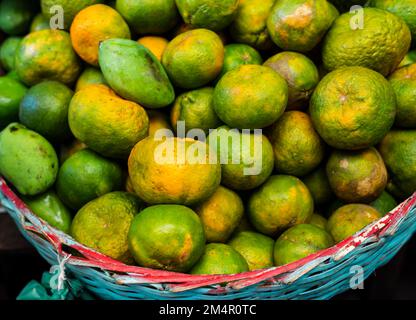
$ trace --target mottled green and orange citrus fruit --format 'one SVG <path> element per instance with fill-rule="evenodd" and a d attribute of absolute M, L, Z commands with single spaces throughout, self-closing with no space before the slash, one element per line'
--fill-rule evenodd
<path fill-rule="evenodd" d="M 77 210 L 90 201 L 109 192 L 122 190 L 123 184 L 123 172 L 121 167 L 118 163 L 102 157 L 88 149 L 82 149 L 71 156 L 63 163 L 59 171 L 56 183 L 56 190 L 61 200 L 70 208 Z"/>
<path fill-rule="evenodd" d="M 193 129 L 203 129 L 207 134 L 210 129 L 215 129 L 222 125 L 222 122 L 217 115 L 214 109 L 214 89 L 210 87 L 207 87 L 198 89 L 183 93 L 177 98 L 171 111 L 171 123 L 175 131 L 177 131 L 178 121 L 182 122 L 186 133 Z"/>
<path fill-rule="evenodd" d="M 237 193 L 224 187 L 220 186 L 211 197 L 196 207 L 195 211 L 199 216 L 202 222 L 206 236 L 207 242 L 225 243 L 236 229 L 242 219 L 244 212 L 244 207 L 243 202 Z"/>
<path fill-rule="evenodd" d="M 368 225 L 376 221 L 382 217 L 382 214 L 372 207 L 368 205 L 358 204 L 349 204 L 342 207 L 335 211 L 329 219 L 327 229 L 337 243 L 353 235 Z"/>
<path fill-rule="evenodd" d="M 198 28 L 204 28 L 216 31 L 222 30 L 232 22 L 236 14 L 239 3 L 239 0 L 223 0 L 219 1 L 215 0 L 176 0 L 176 4 L 183 19 L 186 23 Z"/>
<path fill-rule="evenodd" d="M 94 66 L 98 66 L 98 58 L 99 44 L 106 40 L 115 38 L 130 39 L 131 36 L 129 28 L 127 24 L 116 10 L 106 5 L 101 4 L 97 4 L 92 6 L 87 7 L 79 12 L 75 17 L 70 30 L 71 39 L 74 49 L 81 58 L 88 63 Z"/>
<path fill-rule="evenodd" d="M 277 72 L 287 81 L 289 90 L 288 109 L 298 109 L 307 107 L 309 99 L 320 80 L 318 69 L 310 59 L 304 55 L 294 52 L 281 52 L 268 59 L 264 64 L 265 66 L 269 66 Z"/>
<path fill-rule="evenodd" d="M 210 147 L 217 152 L 217 156 L 222 166 L 222 184 L 234 190 L 251 190 L 256 188 L 263 184 L 272 173 L 274 166 L 273 148 L 270 142 L 264 135 L 256 133 L 244 132 L 225 126 L 221 126 L 215 130 L 211 131 L 208 140 Z"/>
<path fill-rule="evenodd" d="M 56 19 L 58 13 L 63 13 L 64 18 L 63 23 L 63 27 L 68 30 L 70 27 L 76 14 L 85 8 L 96 4 L 104 2 L 103 0 L 41 0 L 41 4 L 42 12 L 47 19 L 52 21 L 56 23 L 58 22 Z M 56 6 L 58 6 L 64 10 L 58 11 Z"/>
<path fill-rule="evenodd" d="M 130 250 L 135 260 L 140 266 L 171 271 L 182 272 L 187 272 L 192 268 L 204 252 L 205 242 L 205 237 L 202 224 L 196 213 L 190 209 L 186 207 L 178 205 L 159 205 L 148 207 L 135 217 L 128 234 L 128 242 Z"/>
<path fill-rule="evenodd" d="M 387 185 L 387 171 L 385 165 L 381 156 L 375 148 L 370 148 L 358 151 L 348 151 L 334 150 L 329 158 L 326 169 L 328 178 L 331 186 L 337 197 L 342 200 L 349 203 L 370 203 L 379 197 Z"/>
<path fill-rule="evenodd" d="M 416 63 L 406 66 L 401 68 L 394 72 L 389 78 L 390 83 L 392 86 L 396 95 L 397 103 L 397 112 L 395 124 L 399 127 L 406 128 L 416 129 Z"/>
<path fill-rule="evenodd" d="M 112 258 L 127 263 L 134 263 L 128 245 L 128 234 L 134 218 L 142 208 L 142 203 L 136 196 L 128 193 L 120 192 L 113 192 L 105 195 L 90 202 L 83 207 L 78 212 L 74 218 L 71 227 L 71 234 L 75 240 Z"/>
<path fill-rule="evenodd" d="M 299 224 L 306 223 L 313 213 L 314 209 L 313 199 L 309 191 L 302 181 L 295 177 L 284 175 L 271 176 L 268 181 L 252 194 L 248 203 L 248 211 L 251 222 L 257 230 L 264 234 L 271 236 L 276 236 L 285 230 L 295 225 Z"/>
<path fill-rule="evenodd" d="M 228 244 L 238 252 L 242 255 L 248 264 L 250 271 L 261 269 L 270 268 L 274 266 L 273 253 L 274 243 L 273 239 L 260 233 L 249 231 L 243 231 L 238 233 L 230 240 Z"/>
<path fill-rule="evenodd" d="M 230 44 L 225 46 L 225 52 L 224 63 L 222 71 L 219 77 L 221 77 L 228 72 L 233 70 L 237 68 L 242 65 L 262 65 L 263 60 L 260 54 L 257 50 L 250 46 L 245 44 Z"/>
<path fill-rule="evenodd" d="M 357 66 L 366 67 L 379 72 L 385 76 L 389 74 L 395 70 L 405 56 L 410 47 L 411 39 L 411 34 L 409 29 L 405 22 L 399 17 L 387 11 L 374 8 L 364 8 L 361 14 L 354 16 L 349 13 L 345 13 L 335 20 L 324 41 L 322 51 L 322 55 L 325 68 L 330 71 L 347 66 Z M 363 19 L 362 24 L 359 19 Z"/>
<path fill-rule="evenodd" d="M 380 144 L 379 147 L 380 152 L 385 162 L 394 186 L 400 198 L 405 198 L 411 196 L 416 189 L 416 130 L 393 130 L 387 134 Z"/>
<path fill-rule="evenodd" d="M 330 146 L 340 149 L 355 150 L 369 147 L 379 143 L 393 125 L 396 113 L 396 101 L 394 91 L 388 81 L 380 74 L 372 70 L 361 67 L 346 67 L 331 72 L 322 79 L 312 96 L 310 104 L 310 113 L 314 126 L 320 135 Z"/>
<path fill-rule="evenodd" d="M 109 88 L 103 85 L 91 85 L 76 93 L 71 101 L 69 109 L 69 124 L 72 132 L 77 139 L 83 142 L 91 149 L 107 157 L 122 158 L 126 158 L 137 142 L 148 136 L 149 120 L 145 110 L 139 105 L 133 102 L 120 98 Z"/>
<path fill-rule="evenodd" d="M 334 241 L 329 233 L 322 228 L 309 224 L 300 224 L 290 228 L 281 235 L 275 243 L 274 252 L 274 261 L 276 266 L 282 266 L 299 260 L 330 247 L 334 244 Z"/>
<path fill-rule="evenodd" d="M 370 0 L 369 3 L 370 6 L 389 11 L 390 12 L 396 15 L 404 20 L 408 26 L 411 32 L 413 40 L 413 43 L 415 43 L 416 33 L 416 0 Z"/>
<path fill-rule="evenodd" d="M 135 191 L 146 203 L 153 204 L 172 204 L 195 205 L 207 199 L 214 194 L 220 184 L 221 178 L 221 166 L 217 161 L 215 152 L 212 152 L 208 145 L 202 142 L 191 139 L 173 138 L 174 137 L 161 139 L 155 136 L 151 136 L 139 142 L 132 151 L 128 161 L 129 173 Z"/>
<path fill-rule="evenodd" d="M 224 46 L 219 36 L 212 31 L 205 29 L 195 29 L 181 34 L 174 38 L 168 45 L 164 52 L 162 59 L 163 65 L 172 81 L 176 86 L 187 89 L 193 89 L 201 87 L 214 80 L 220 73 L 222 69 L 224 60 Z"/>
<path fill-rule="evenodd" d="M 264 128 L 274 123 L 283 113 L 287 105 L 288 97 L 288 87 L 286 81 L 276 72 L 268 67 L 256 65 L 243 65 L 225 74 L 220 80 L 215 88 L 214 97 L 214 107 L 217 114 L 222 121 L 232 128 L 247 129 L 257 129 Z"/>
<path fill-rule="evenodd" d="M 168 31 L 176 25 L 179 19 L 178 11 L 175 4 L 175 0 L 143 0 L 137 1 L 133 0 L 117 0 L 115 3 L 115 8 L 123 17 L 137 34 L 162 34 Z"/>
<path fill-rule="evenodd" d="M 334 12 L 329 3 L 325 0 L 278 0 L 274 5 L 268 18 L 267 25 L 268 30 L 272 39 L 278 46 L 284 50 L 304 52 L 309 52 L 321 41 L 327 31 L 331 26 L 335 18 Z"/>
<path fill-rule="evenodd" d="M 17 51 L 15 59 L 15 67 L 18 77 L 26 84 L 32 86 L 44 80 L 54 80 L 69 85 L 73 84 L 76 80 L 79 74 L 81 68 L 79 59 L 72 47 L 70 36 L 67 32 L 59 30 L 43 30 L 31 33 L 24 37 Z"/>
<path fill-rule="evenodd" d="M 230 246 L 225 244 L 212 243 L 207 245 L 203 254 L 201 258 L 191 270 L 191 274 L 206 275 L 214 275 L 237 274 L 249 271 L 249 267 L 245 259 L 240 253 Z"/>
<path fill-rule="evenodd" d="M 275 167 L 278 173 L 299 176 L 303 176 L 309 173 L 317 167 L 323 161 L 325 150 L 325 144 L 314 129 L 311 119 L 307 114 L 299 111 L 290 111 L 283 114 L 281 118 L 272 125 L 268 134 L 273 147 L 275 162 Z"/>
<path fill-rule="evenodd" d="M 270 37 L 269 32 L 267 29 L 267 19 L 270 13 L 270 11 L 276 0 L 240 0 L 234 21 L 232 23 L 230 29 L 231 36 L 236 42 L 250 45 L 257 49 L 262 50 L 271 49 L 274 45 Z"/>

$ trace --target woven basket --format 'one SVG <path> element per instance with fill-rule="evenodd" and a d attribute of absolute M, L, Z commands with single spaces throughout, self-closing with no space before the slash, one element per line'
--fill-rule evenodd
<path fill-rule="evenodd" d="M 0 202 L 15 221 L 23 235 L 51 265 L 57 265 L 84 284 L 86 288 L 102 299 L 118 299 L 127 300 L 134 299 L 185 300 L 278 299 L 328 299 L 349 289 L 351 280 L 357 266 L 362 267 L 364 279 L 371 275 L 377 268 L 389 262 L 416 231 L 416 193 L 387 215 L 350 238 L 330 248 L 288 265 L 234 275 L 218 276 L 197 276 L 149 269 L 123 264 L 82 245 L 67 235 L 53 228 L 30 211 L 0 177 Z"/>

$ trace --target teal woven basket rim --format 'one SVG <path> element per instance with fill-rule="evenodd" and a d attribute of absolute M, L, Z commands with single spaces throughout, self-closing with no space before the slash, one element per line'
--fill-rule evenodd
<path fill-rule="evenodd" d="M 250 299 L 268 299 L 327 298 L 350 288 L 345 286 L 346 280 L 341 271 L 346 270 L 353 263 L 365 265 L 365 277 L 369 276 L 376 268 L 388 262 L 416 231 L 416 193 L 383 218 L 362 230 L 352 237 L 330 248 L 288 265 L 234 275 L 199 276 L 150 269 L 123 264 L 82 245 L 69 236 L 49 226 L 46 222 L 34 215 L 7 185 L 0 176 L 0 202 L 14 219 L 22 233 L 36 248 L 42 256 L 53 265 L 65 260 L 65 266 L 91 290 L 101 298 L 124 299 Z M 82 257 L 69 254 L 68 247 L 80 253 Z M 333 287 L 332 283 L 338 281 L 343 284 L 340 288 Z M 336 274 L 336 279 L 329 279 Z M 302 283 L 303 288 L 298 286 Z"/>

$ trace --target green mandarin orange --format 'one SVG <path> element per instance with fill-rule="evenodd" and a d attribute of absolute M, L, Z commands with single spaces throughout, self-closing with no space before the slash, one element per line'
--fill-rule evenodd
<path fill-rule="evenodd" d="M 234 19 L 239 4 L 239 0 L 223 0 L 219 1 L 215 0 L 176 0 L 176 4 L 185 23 L 192 25 L 193 27 L 210 29 L 216 31 L 221 30 L 228 26 Z"/>
<path fill-rule="evenodd" d="M 214 80 L 220 73 L 222 69 L 224 61 L 224 46 L 219 36 L 215 33 L 206 29 L 195 29 L 181 34 L 174 38 L 167 46 L 162 57 L 162 63 L 173 83 L 177 86 L 186 89 L 195 89 L 203 86 Z"/>
<path fill-rule="evenodd" d="M 128 234 L 128 244 L 134 258 L 139 265 L 150 268 L 161 269 L 170 271 L 185 272 L 189 271 L 195 264 L 204 252 L 205 242 L 204 231 L 200 220 L 195 212 L 186 207 L 178 205 L 159 205 L 147 208 L 135 217 Z"/>
<path fill-rule="evenodd" d="M 222 121 L 232 128 L 247 129 L 257 129 L 264 128 L 274 123 L 283 113 L 287 105 L 288 97 L 288 87 L 286 81 L 276 72 L 268 67 L 256 65 L 243 65 L 225 74 L 220 80 L 215 88 L 214 97 L 214 107 L 217 114 Z"/>
<path fill-rule="evenodd" d="M 322 47 L 322 55 L 325 68 L 330 71 L 343 67 L 350 66 L 357 66 L 366 67 L 377 71 L 386 76 L 395 70 L 405 56 L 410 47 L 411 39 L 411 34 L 409 29 L 405 22 L 399 17 L 387 11 L 374 8 L 364 8 L 361 14 L 353 16 L 349 13 L 345 13 L 335 20 L 334 24 L 327 34 Z M 360 23 L 360 18 L 363 18 L 362 25 Z"/>
<path fill-rule="evenodd" d="M 307 187 L 296 177 L 284 175 L 271 176 L 268 181 L 252 194 L 248 203 L 248 211 L 251 222 L 257 230 L 264 234 L 271 236 L 276 236 L 283 231 L 295 225 L 299 224 L 306 223 L 313 213 L 314 207 L 313 199 Z"/>
<path fill-rule="evenodd" d="M 245 272 L 250 270 L 247 263 L 243 256 L 230 246 L 225 244 L 212 243 L 207 245 L 204 253 L 201 258 L 191 270 L 191 274 L 206 275 L 210 274 L 215 275 L 236 274 Z"/>
<path fill-rule="evenodd" d="M 297 109 L 306 107 L 312 94 L 320 79 L 318 70 L 314 63 L 307 57 L 299 53 L 293 52 L 281 52 L 268 59 L 264 64 L 265 66 L 269 66 L 277 72 L 287 81 L 289 90 L 288 109 Z"/>
<path fill-rule="evenodd" d="M 59 171 L 56 183 L 56 189 L 59 197 L 67 206 L 75 210 L 79 209 L 88 202 L 109 192 L 122 190 L 123 182 L 123 173 L 120 165 L 115 162 L 102 157 L 88 149 L 83 149 L 70 156 L 62 165 Z"/>
<path fill-rule="evenodd" d="M 379 145 L 379 149 L 388 169 L 392 183 L 395 187 L 396 191 L 401 198 L 405 198 L 411 196 L 416 189 L 416 130 L 393 130 L 387 134 Z"/>
<path fill-rule="evenodd" d="M 370 0 L 369 5 L 381 9 L 386 10 L 396 15 L 404 20 L 408 26 L 411 32 L 413 40 L 413 43 L 415 43 L 416 33 L 416 0 Z"/>
<path fill-rule="evenodd" d="M 221 121 L 218 117 L 214 110 L 214 105 L 213 101 L 214 97 L 214 89 L 210 87 L 205 87 L 205 88 L 194 90 L 181 94 L 176 100 L 171 112 L 171 123 L 174 129 L 176 130 L 179 120 L 184 123 L 186 133 L 187 132 L 193 129 L 201 129 L 208 133 L 209 129 L 215 129 L 222 125 Z"/>
<path fill-rule="evenodd" d="M 74 218 L 71 227 L 71 234 L 75 240 L 112 258 L 127 263 L 133 263 L 132 255 L 129 250 L 128 236 L 130 228 L 134 218 L 142 208 L 142 203 L 137 197 L 131 194 L 122 192 L 115 192 L 107 194 L 88 203 L 80 209 Z"/>
<path fill-rule="evenodd" d="M 393 125 L 396 113 L 396 101 L 394 91 L 388 81 L 379 73 L 363 67 L 347 67 L 331 72 L 322 79 L 312 96 L 310 104 L 310 113 L 314 126 L 322 138 L 331 146 L 338 149 L 355 150 L 370 147 L 380 142 Z"/>
<path fill-rule="evenodd" d="M 109 88 L 103 85 L 90 85 L 76 93 L 71 101 L 69 108 L 69 125 L 74 136 L 79 140 L 83 142 L 91 149 L 107 157 L 118 158 L 127 158 L 135 144 L 146 137 L 148 134 L 149 120 L 145 110 L 139 105 L 131 101 L 125 100 L 119 97 Z"/>
<path fill-rule="evenodd" d="M 240 0 L 240 2 L 236 14 L 236 16 L 230 28 L 232 37 L 236 42 L 250 45 L 259 50 L 264 50 L 272 48 L 274 44 L 270 38 L 269 32 L 267 29 L 267 19 L 272 8 L 276 0 Z"/>
<path fill-rule="evenodd" d="M 225 243 L 238 226 L 244 214 L 244 206 L 242 201 L 238 194 L 224 187 L 220 186 L 211 197 L 195 208 L 196 213 L 198 214 L 203 224 L 207 242 Z"/>
<path fill-rule="evenodd" d="M 9 37 L 1 44 L 0 49 L 0 66 L 2 66 L 6 71 L 10 71 L 14 69 L 15 67 L 15 56 L 22 39 L 21 37 Z"/>
<path fill-rule="evenodd" d="M 252 271 L 260 269 L 270 268 L 274 266 L 273 256 L 274 240 L 271 238 L 256 232 L 247 231 L 243 231 L 238 233 L 230 240 L 228 244 L 241 254 L 247 262 L 249 267 L 249 270 Z"/>
<path fill-rule="evenodd" d="M 18 77 L 26 84 L 31 86 L 46 80 L 54 80 L 69 85 L 73 84 L 76 80 L 79 74 L 81 68 L 79 60 L 75 52 L 72 47 L 70 36 L 67 32 L 59 30 L 43 30 L 31 33 L 24 37 L 17 51 L 15 59 L 15 67 Z"/>
<path fill-rule="evenodd" d="M 332 246 L 334 242 L 330 234 L 323 229 L 313 225 L 307 224 L 301 224 L 292 227 L 283 233 L 278 239 L 275 244 L 274 251 L 274 261 L 276 266 L 282 266 L 291 263 L 328 248 Z"/>
<path fill-rule="evenodd" d="M 269 136 L 273 147 L 275 160 L 275 167 L 278 173 L 287 174 L 297 176 L 303 176 L 309 173 L 317 167 L 322 161 L 324 157 L 325 147 L 324 143 L 315 130 L 312 124 L 310 117 L 305 113 L 297 111 L 288 111 L 270 128 Z"/>
<path fill-rule="evenodd" d="M 251 190 L 257 188 L 265 182 L 271 174 L 274 166 L 273 149 L 268 139 L 263 134 L 245 132 L 241 132 L 236 129 L 232 129 L 226 126 L 223 126 L 211 132 L 208 138 L 208 142 L 211 148 L 217 152 L 217 156 L 222 165 L 222 184 L 225 186 L 234 190 Z"/>
<path fill-rule="evenodd" d="M 370 205 L 376 209 L 382 214 L 384 215 L 388 213 L 394 209 L 398 204 L 397 202 L 392 195 L 390 195 L 387 191 L 383 191 L 383 193 L 374 201 L 370 204 Z"/>
<path fill-rule="evenodd" d="M 72 136 L 68 122 L 68 110 L 70 102 L 73 96 L 73 91 L 66 86 L 56 81 L 44 81 L 30 88 L 22 100 L 20 105 L 19 116 L 20 122 L 29 128 L 41 134 L 50 141 L 58 143 L 68 141 Z"/>
<path fill-rule="evenodd" d="M 359 204 L 350 204 L 337 209 L 329 219 L 327 229 L 337 243 L 353 235 L 368 225 L 374 222 L 382 217 L 382 214 L 372 207 L 367 205 Z"/>
<path fill-rule="evenodd" d="M 233 70 L 237 68 L 242 65 L 252 64 L 253 65 L 262 65 L 263 60 L 259 52 L 255 49 L 245 44 L 230 44 L 225 46 L 225 52 L 224 65 L 221 73 L 219 77 L 221 77 L 228 72 Z"/>
<path fill-rule="evenodd" d="M 394 72 L 389 78 L 389 80 L 393 88 L 396 95 L 397 103 L 397 113 L 395 123 L 397 127 L 416 129 L 416 63 L 406 66 L 401 68 Z"/>
<path fill-rule="evenodd" d="M 168 31 L 175 26 L 179 19 L 178 11 L 175 4 L 175 0 L 142 0 L 138 1 L 126 0 L 117 0 L 115 8 L 124 18 L 136 33 L 141 34 L 162 34 Z"/>

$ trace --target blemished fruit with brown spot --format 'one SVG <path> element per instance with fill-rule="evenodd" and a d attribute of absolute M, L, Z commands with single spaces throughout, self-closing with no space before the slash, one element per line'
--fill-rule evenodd
<path fill-rule="evenodd" d="M 374 148 L 357 151 L 349 151 L 333 150 L 326 167 L 329 182 L 333 190 L 339 199 L 349 203 L 370 203 L 379 197 L 385 188 L 387 183 L 387 170 L 382 158 L 378 151 Z"/>
<path fill-rule="evenodd" d="M 267 27 L 271 37 L 275 44 L 284 50 L 303 52 L 309 52 L 320 42 L 336 17 L 335 13 L 326 0 L 280 0 L 275 3 L 270 13 L 267 23 Z"/>

